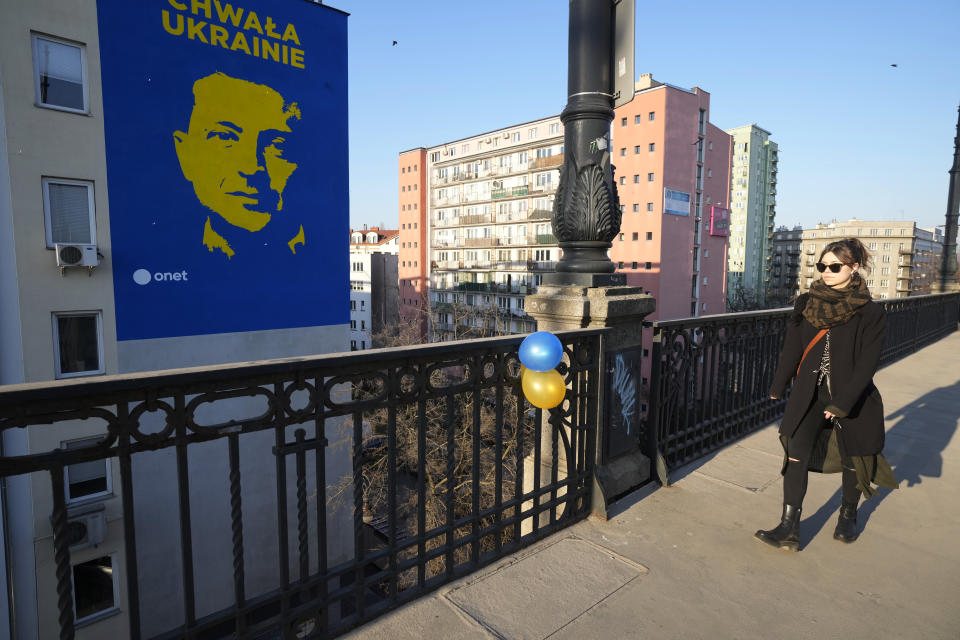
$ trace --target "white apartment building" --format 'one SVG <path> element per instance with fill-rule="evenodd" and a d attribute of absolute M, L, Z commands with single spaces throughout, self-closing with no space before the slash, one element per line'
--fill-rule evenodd
<path fill-rule="evenodd" d="M 818 256 L 827 244 L 848 237 L 858 237 L 872 255 L 873 269 L 864 272 L 864 277 L 874 299 L 889 299 L 928 294 L 936 276 L 942 253 L 943 237 L 940 228 L 922 229 L 914 221 L 869 221 L 853 218 L 849 220 L 818 224 L 815 228 L 778 229 L 775 235 L 775 251 L 772 263 L 771 295 L 782 301 L 807 291 L 820 274 L 814 269 Z"/>
<path fill-rule="evenodd" d="M 558 115 L 441 144 L 426 149 L 427 170 L 423 174 L 429 194 L 427 202 L 431 339 L 436 340 L 501 333 L 521 333 L 535 330 L 535 322 L 524 312 L 524 297 L 540 284 L 543 272 L 552 271 L 560 256 L 551 222 L 554 195 L 559 182 L 559 167 L 563 161 L 563 128 Z"/>
<path fill-rule="evenodd" d="M 728 300 L 740 291 L 747 292 L 761 304 L 765 302 L 769 287 L 770 265 L 772 257 L 778 159 L 778 145 L 770 139 L 771 133 L 754 124 L 725 130 L 733 139 L 733 155 L 731 164 L 730 229 L 727 275 Z"/>
<path fill-rule="evenodd" d="M 373 347 L 373 335 L 399 322 L 398 277 L 399 231 L 365 227 L 361 230 L 351 230 L 350 247 L 350 350 L 364 350 Z"/>

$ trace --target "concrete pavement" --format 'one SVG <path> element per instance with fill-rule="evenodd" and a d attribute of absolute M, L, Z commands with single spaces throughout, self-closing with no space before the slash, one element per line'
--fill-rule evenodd
<path fill-rule="evenodd" d="M 885 401 L 887 436 L 885 452 L 901 483 L 897 491 L 886 490 L 860 506 L 860 540 L 848 545 L 832 539 L 840 497 L 840 475 L 811 474 L 801 522 L 801 552 L 772 549 L 752 537 L 757 528 L 772 528 L 779 520 L 782 497 L 780 469 L 782 454 L 773 424 L 710 456 L 671 473 L 671 487 L 648 486 L 614 505 L 610 521 L 587 520 L 346 635 L 353 640 L 398 640 L 642 638 L 805 638 L 958 640 L 960 634 L 960 437 L 955 437 L 960 419 L 960 333 L 956 333 L 880 371 L 875 379 Z"/>

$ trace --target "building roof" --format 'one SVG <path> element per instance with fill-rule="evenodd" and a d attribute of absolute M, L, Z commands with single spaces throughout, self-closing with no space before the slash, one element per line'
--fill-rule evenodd
<path fill-rule="evenodd" d="M 351 245 L 377 245 L 382 244 L 396 238 L 399 234 L 399 230 L 380 229 L 379 227 L 372 227 L 368 228 L 364 227 L 363 229 L 351 229 L 350 232 Z M 354 232 L 363 234 L 363 240 L 358 243 L 352 241 Z M 374 241 L 368 240 L 369 233 L 376 233 L 378 238 Z"/>

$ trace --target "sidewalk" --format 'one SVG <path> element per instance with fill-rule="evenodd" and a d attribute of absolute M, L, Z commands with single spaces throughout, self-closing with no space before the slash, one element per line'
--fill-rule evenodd
<path fill-rule="evenodd" d="M 693 639 L 770 638 L 956 640 L 960 635 L 960 437 L 954 437 L 960 420 L 960 333 L 956 333 L 880 371 L 875 379 L 885 401 L 887 436 L 885 452 L 900 481 L 900 490 L 883 492 L 862 505 L 859 516 L 860 540 L 848 546 L 831 538 L 840 500 L 840 475 L 811 474 L 801 525 L 801 552 L 772 549 L 752 537 L 757 528 L 772 528 L 779 520 L 782 496 L 780 469 L 782 452 L 772 425 L 702 460 L 671 473 L 672 487 L 648 486 L 616 504 L 610 521 L 588 520 L 350 633 L 346 638 L 368 640 L 663 638 Z"/>

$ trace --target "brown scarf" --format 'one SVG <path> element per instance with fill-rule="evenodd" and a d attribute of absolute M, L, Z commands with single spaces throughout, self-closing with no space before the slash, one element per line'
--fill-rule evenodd
<path fill-rule="evenodd" d="M 812 285 L 802 314 L 813 326 L 819 329 L 826 329 L 846 323 L 861 307 L 871 300 L 871 296 L 865 281 L 855 272 L 846 287 L 842 289 L 835 289 L 825 284 L 823 280 L 818 280 Z"/>

